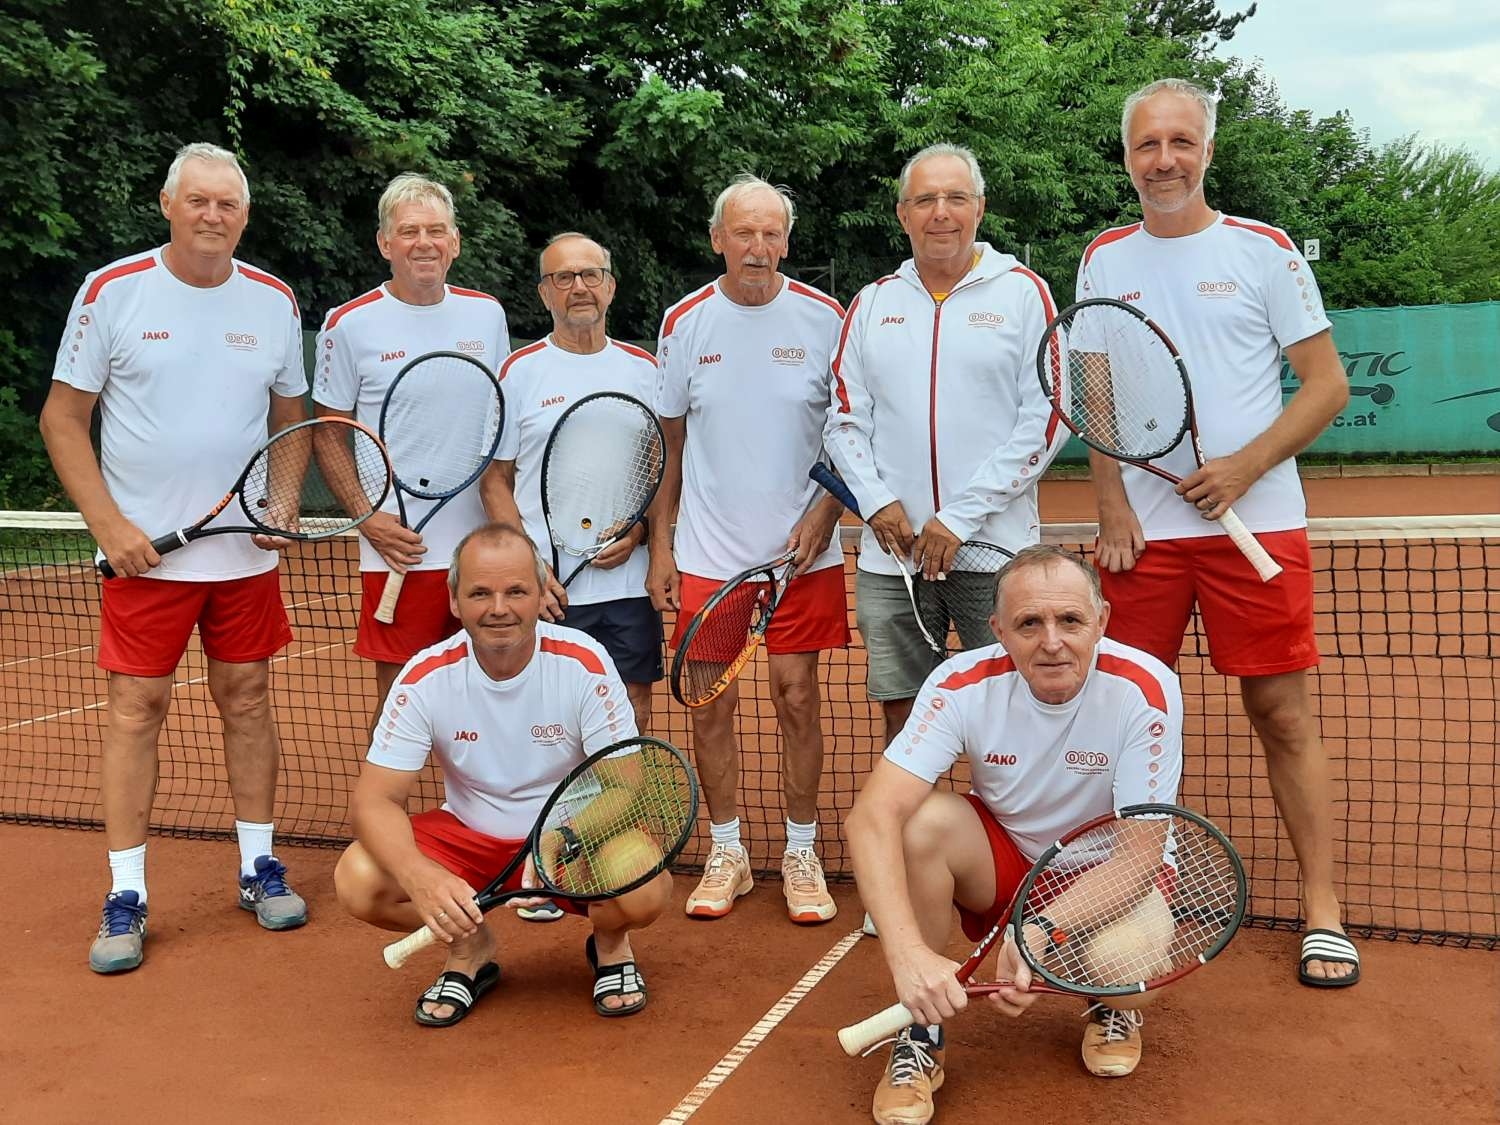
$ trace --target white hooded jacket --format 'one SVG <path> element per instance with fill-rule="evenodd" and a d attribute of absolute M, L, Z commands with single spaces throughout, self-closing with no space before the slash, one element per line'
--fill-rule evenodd
<path fill-rule="evenodd" d="M 1040 539 L 1035 484 L 1069 434 L 1053 416 L 1034 365 L 1044 328 L 1056 310 L 1046 282 L 1011 256 L 978 242 L 979 261 L 940 303 L 924 288 L 912 259 L 903 263 L 896 273 L 867 285 L 850 305 L 832 364 L 834 395 L 825 430 L 825 445 L 835 467 L 856 496 L 866 517 L 899 499 L 915 533 L 934 515 L 960 540 L 985 540 L 1015 551 Z M 896 562 L 883 553 L 866 527 L 861 546 L 859 568 L 874 573 L 897 574 Z"/>

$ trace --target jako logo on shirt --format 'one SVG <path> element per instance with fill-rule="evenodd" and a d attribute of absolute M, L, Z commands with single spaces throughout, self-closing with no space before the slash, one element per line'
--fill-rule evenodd
<path fill-rule="evenodd" d="M 773 347 L 771 354 L 773 362 L 782 365 L 802 365 L 806 358 L 806 349 L 799 347 Z"/>
<path fill-rule="evenodd" d="M 543 745 L 555 745 L 563 741 L 566 736 L 566 729 L 562 724 L 553 723 L 532 725 L 531 732 L 534 742 Z"/>
<path fill-rule="evenodd" d="M 547 397 L 540 402 L 540 407 L 544 408 L 559 405 L 566 401 L 566 396 L 562 395 Z"/>
<path fill-rule="evenodd" d="M 238 350 L 254 350 L 258 344 L 258 339 L 254 334 L 238 332 L 226 332 L 223 337 L 227 345 Z"/>
<path fill-rule="evenodd" d="M 1129 302 L 1141 300 L 1142 292 L 1138 290 L 1136 291 L 1120 294 L 1117 299 L 1122 302 Z"/>
<path fill-rule="evenodd" d="M 709 355 L 702 355 L 698 358 L 697 365 L 701 367 L 707 365 L 720 363 L 722 360 L 722 353 L 716 353 Z"/>
<path fill-rule="evenodd" d="M 485 345 L 483 340 L 474 339 L 476 340 L 461 340 L 456 342 L 456 350 L 462 353 L 481 353 L 485 351 Z"/>
<path fill-rule="evenodd" d="M 1017 755 L 1013 754 L 1004 754 L 986 753 L 983 764 L 990 765 L 1012 766 L 1017 764 Z"/>
<path fill-rule="evenodd" d="M 165 330 L 157 331 L 149 331 L 143 331 L 141 338 L 144 341 L 164 341 L 170 339 L 170 332 Z"/>
<path fill-rule="evenodd" d="M 456 742 L 473 742 L 477 743 L 479 740 L 479 735 L 477 731 L 459 730 L 455 732 L 453 740 Z"/>
<path fill-rule="evenodd" d="M 381 362 L 387 362 L 405 358 L 406 354 L 404 350 L 397 350 L 399 351 L 385 352 L 381 354 Z"/>
<path fill-rule="evenodd" d="M 1233 281 L 1204 281 L 1197 284 L 1197 291 L 1199 295 L 1214 298 L 1220 298 L 1234 295 L 1238 288 L 1237 283 Z"/>
<path fill-rule="evenodd" d="M 1004 316 L 993 312 L 982 311 L 969 314 L 968 324 L 983 327 L 998 327 L 1004 324 L 1005 320 Z"/>
<path fill-rule="evenodd" d="M 896 316 L 889 315 L 882 317 L 880 322 L 880 326 L 891 324 L 903 325 L 905 320 L 904 316 Z"/>

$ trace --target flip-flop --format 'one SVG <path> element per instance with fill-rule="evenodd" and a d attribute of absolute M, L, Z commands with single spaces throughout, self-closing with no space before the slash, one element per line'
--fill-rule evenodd
<path fill-rule="evenodd" d="M 484 964 L 472 978 L 457 970 L 445 970 L 419 998 L 414 1010 L 414 1019 L 419 1024 L 430 1027 L 449 1027 L 463 1020 L 482 996 L 500 980 L 500 968 L 495 961 Z M 452 1006 L 454 1010 L 448 1017 L 434 1017 L 422 1008 L 427 1002 Z"/>
<path fill-rule="evenodd" d="M 1303 985 L 1320 988 L 1340 988 L 1352 986 L 1359 981 L 1361 975 L 1359 954 L 1352 942 L 1346 935 L 1330 929 L 1316 928 L 1306 931 L 1301 942 L 1298 978 Z M 1307 971 L 1308 962 L 1316 960 L 1326 963 L 1353 965 L 1353 972 L 1337 978 L 1311 976 Z"/>
<path fill-rule="evenodd" d="M 648 997 L 645 980 L 633 959 L 621 963 L 601 966 L 598 961 L 597 948 L 594 938 L 591 934 L 586 941 L 586 955 L 595 975 L 593 1002 L 597 1013 L 608 1018 L 629 1016 L 639 1012 L 647 1005 Z M 610 1007 L 604 1003 L 605 998 L 612 996 L 620 997 L 633 993 L 640 993 L 640 1000 L 628 1006 Z"/>

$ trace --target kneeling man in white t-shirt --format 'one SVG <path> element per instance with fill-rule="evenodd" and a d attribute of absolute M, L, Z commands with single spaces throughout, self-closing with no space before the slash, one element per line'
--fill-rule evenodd
<path fill-rule="evenodd" d="M 628 694 L 604 648 L 581 631 L 539 621 L 546 571 L 531 540 L 514 525 L 490 523 L 470 533 L 457 546 L 447 575 L 453 611 L 464 631 L 415 655 L 402 669 L 387 699 L 350 805 L 355 838 L 334 873 L 339 901 L 356 917 L 386 929 L 408 933 L 428 925 L 448 947 L 448 960 L 436 982 L 419 998 L 413 1018 L 424 1026 L 449 1026 L 463 1019 L 475 1002 L 499 981 L 495 936 L 473 899 L 522 848 L 550 792 L 585 756 L 638 733 Z M 635 963 L 629 933 L 652 923 L 670 903 L 671 875 L 662 872 L 655 880 L 617 899 L 583 905 L 560 902 L 565 911 L 586 915 L 594 925 L 585 950 L 595 974 L 594 1006 L 602 1016 L 632 1015 L 646 1005 L 646 984 Z M 431 751 L 444 776 L 444 806 L 409 817 L 405 807 Z M 506 905 L 517 908 L 540 900 L 516 898 Z"/>
<path fill-rule="evenodd" d="M 1032 866 L 1053 841 L 1090 819 L 1132 804 L 1175 801 L 1182 765 L 1182 700 L 1177 676 L 1151 655 L 1102 637 L 1110 613 L 1092 566 L 1058 547 L 1039 545 L 1023 549 L 999 574 L 991 626 L 1001 643 L 964 652 L 940 665 L 926 680 L 904 727 L 878 761 L 845 823 L 860 895 L 877 926 L 897 996 L 919 1019 L 899 1034 L 872 1106 L 876 1122 L 922 1123 L 932 1118 L 934 1092 L 944 1080 L 942 1022 L 966 1006 L 967 997 L 955 978 L 959 965 L 944 955 L 954 905 L 966 936 L 976 942 L 997 923 Z M 1091 1005 L 1082 1058 L 1092 1074 L 1112 1078 L 1131 1073 L 1140 1057 L 1140 1007 L 1152 994 Z M 939 778 L 966 755 L 973 785 L 967 795 L 933 787 Z M 1039 995 L 1010 988 L 991 998 L 1007 1015 L 1020 1016 Z M 1008 939 L 999 956 L 1002 979 L 1014 972 L 1015 952 Z"/>

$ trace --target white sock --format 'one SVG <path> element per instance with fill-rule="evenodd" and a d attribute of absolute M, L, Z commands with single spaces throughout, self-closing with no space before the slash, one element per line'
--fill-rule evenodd
<path fill-rule="evenodd" d="M 272 855 L 274 823 L 255 823 L 241 821 L 237 819 L 234 823 L 239 846 L 241 875 L 246 877 L 255 875 L 255 858 Z"/>
<path fill-rule="evenodd" d="M 802 825 L 788 818 L 785 822 L 787 844 L 786 851 L 807 850 L 814 850 L 817 826 L 816 821 Z"/>
<path fill-rule="evenodd" d="M 137 893 L 140 903 L 144 904 L 147 899 L 147 891 L 145 870 L 146 844 L 144 843 L 136 847 L 118 851 L 108 850 L 108 860 L 112 876 L 112 894 L 131 889 Z"/>
<path fill-rule="evenodd" d="M 723 824 L 711 822 L 710 827 L 712 840 L 714 844 L 744 849 L 741 839 L 741 820 L 737 817 Z"/>

